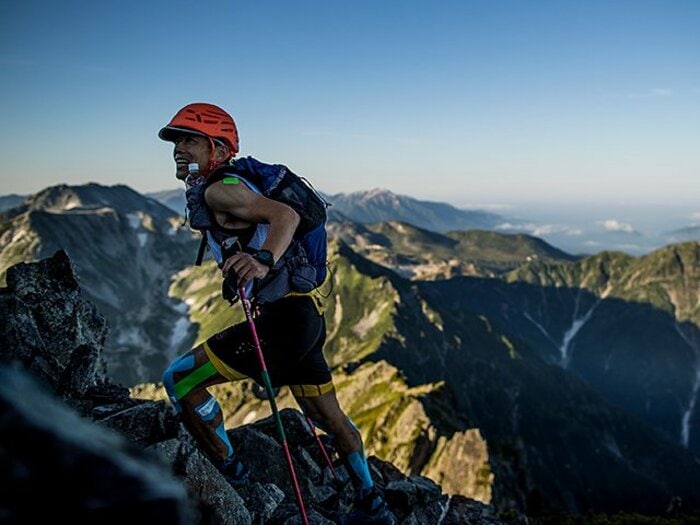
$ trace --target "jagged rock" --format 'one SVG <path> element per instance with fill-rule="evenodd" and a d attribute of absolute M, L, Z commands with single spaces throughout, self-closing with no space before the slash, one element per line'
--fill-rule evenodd
<path fill-rule="evenodd" d="M 121 436 L 89 422 L 52 397 L 45 387 L 19 368 L 2 365 L 0 369 L 0 458 L 3 475 L 3 490 L 0 499 L 0 520 L 7 523 L 23 523 L 42 522 L 49 512 L 52 520 L 70 518 L 71 523 L 159 522 L 188 525 L 194 520 L 195 513 L 182 486 L 156 458 L 130 443 Z M 35 500 L 39 505 L 26 504 Z"/>
<path fill-rule="evenodd" d="M 99 421 L 104 424 L 127 435 L 136 443 L 146 446 L 157 443 L 170 438 L 176 437 L 178 433 L 179 422 L 174 416 L 170 408 L 162 401 L 143 401 L 137 405 L 111 414 Z"/>
<path fill-rule="evenodd" d="M 442 525 L 457 525 L 465 523 L 472 525 L 496 525 L 503 522 L 495 518 L 493 507 L 469 499 L 462 496 L 452 496 L 449 501 L 449 506 L 443 518 Z M 517 518 L 510 523 L 521 523 L 526 524 L 527 520 L 522 521 Z"/>
<path fill-rule="evenodd" d="M 257 482 L 236 490 L 244 500 L 248 508 L 253 509 L 253 520 L 256 522 L 267 522 L 280 504 L 285 498 L 284 492 L 276 485 L 272 483 L 264 483 L 262 484 Z"/>
<path fill-rule="evenodd" d="M 287 504 L 279 506 L 277 512 L 273 515 L 268 523 L 271 525 L 302 525 L 303 523 L 298 507 L 291 504 Z M 337 522 L 321 514 L 314 509 L 308 509 L 306 514 L 309 525 L 333 525 Z"/>
<path fill-rule="evenodd" d="M 492 485 L 494 476 L 489 467 L 489 456 L 486 444 L 478 429 L 469 429 L 462 432 L 456 432 L 449 439 L 443 436 L 438 437 L 436 449 L 422 473 L 439 483 L 444 490 L 451 494 L 459 494 L 466 489 L 473 499 L 484 502 L 489 502 L 492 498 Z"/>
<path fill-rule="evenodd" d="M 105 340 L 107 333 L 106 322 L 92 304 L 83 299 L 69 259 L 65 252 L 59 251 L 53 257 L 31 264 L 21 263 L 7 270 L 7 286 L 0 295 L 0 331 L 3 335 L 3 345 L 0 351 L 0 358 L 6 361 L 16 359 L 22 362 L 24 366 L 38 375 L 56 391 L 61 391 L 62 395 L 81 397 L 89 387 L 104 378 L 103 366 L 96 357 Z M 71 365 L 78 366 L 74 376 L 71 369 Z"/>
<path fill-rule="evenodd" d="M 174 474 L 181 478 L 190 495 L 198 502 L 198 508 L 200 516 L 199 525 L 212 524 L 248 525 L 252 523 L 252 516 L 241 497 L 225 480 L 208 460 L 198 451 L 190 437 L 182 433 L 178 439 L 172 439 L 155 445 L 152 447 L 172 464 Z"/>
<path fill-rule="evenodd" d="M 423 477 L 413 477 L 411 478 L 392 482 L 387 485 L 386 490 L 386 494 L 387 500 L 399 507 L 408 510 L 424 503 L 431 503 L 438 499 L 442 499 L 442 495 L 440 487 L 433 482 Z M 444 500 L 448 499 L 445 495 Z"/>

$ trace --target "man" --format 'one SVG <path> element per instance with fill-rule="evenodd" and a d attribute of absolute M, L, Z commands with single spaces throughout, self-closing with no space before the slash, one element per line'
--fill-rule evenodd
<path fill-rule="evenodd" d="M 220 265 L 224 277 L 235 277 L 237 286 L 248 287 L 253 281 L 265 278 L 272 267 L 288 251 L 299 221 L 299 215 L 286 204 L 265 197 L 247 181 L 232 176 L 207 185 L 207 176 L 218 167 L 230 162 L 239 151 L 238 131 L 232 117 L 220 107 L 203 103 L 194 103 L 183 107 L 159 133 L 161 139 L 173 143 L 177 177 L 193 189 L 202 184 L 204 204 L 217 229 L 238 237 L 240 243 L 247 248 L 228 257 L 214 236 L 207 237 L 209 244 Z M 329 369 L 322 352 L 327 332 L 322 312 L 318 307 L 318 294 L 291 294 L 259 307 L 255 322 L 272 384 L 276 387 L 288 385 L 304 413 L 321 428 L 334 437 L 336 445 L 356 489 L 356 502 L 343 523 L 365 523 L 392 524 L 394 520 L 370 475 L 360 433 L 338 404 Z M 261 370 L 247 323 L 240 323 L 227 328 L 175 360 L 164 373 L 163 382 L 174 408 L 180 415 L 185 426 L 204 452 L 234 487 L 246 482 L 249 473 L 244 461 L 233 447 L 225 431 L 221 408 L 206 387 L 250 377 L 259 379 Z"/>

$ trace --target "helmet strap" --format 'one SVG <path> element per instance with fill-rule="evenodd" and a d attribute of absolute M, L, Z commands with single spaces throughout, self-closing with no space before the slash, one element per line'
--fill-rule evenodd
<path fill-rule="evenodd" d="M 211 173 L 220 163 L 215 161 L 214 158 L 215 148 L 215 144 L 212 138 L 211 137 L 207 137 L 209 141 L 210 145 L 210 156 L 208 168 L 208 173 Z"/>
<path fill-rule="evenodd" d="M 231 155 L 222 161 L 218 162 L 214 160 L 214 156 L 216 145 L 214 141 L 211 137 L 207 136 L 210 144 L 210 156 L 208 168 L 208 172 L 207 174 L 211 172 L 226 161 Z"/>

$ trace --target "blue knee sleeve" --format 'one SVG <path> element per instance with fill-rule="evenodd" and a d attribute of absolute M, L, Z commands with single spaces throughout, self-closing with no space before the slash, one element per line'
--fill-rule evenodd
<path fill-rule="evenodd" d="M 175 388 L 174 374 L 188 371 L 193 369 L 195 364 L 194 355 L 189 353 L 179 357 L 174 361 L 173 361 L 163 374 L 162 379 L 163 385 L 174 408 L 176 413 L 180 413 L 182 409 L 178 401 Z"/>

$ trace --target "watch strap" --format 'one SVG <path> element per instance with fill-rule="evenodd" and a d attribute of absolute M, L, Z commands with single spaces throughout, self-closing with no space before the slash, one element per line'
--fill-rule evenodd
<path fill-rule="evenodd" d="M 274 265 L 274 256 L 270 250 L 262 249 L 264 250 L 259 250 L 253 254 L 253 258 L 254 258 L 259 262 L 267 266 L 272 269 Z"/>

